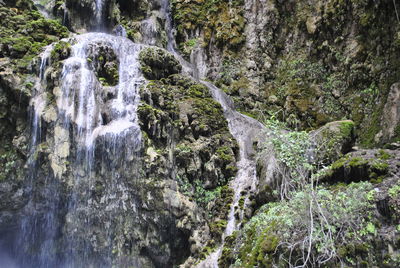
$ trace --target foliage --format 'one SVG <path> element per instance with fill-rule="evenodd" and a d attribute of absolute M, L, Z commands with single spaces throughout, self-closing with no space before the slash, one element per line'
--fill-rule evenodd
<path fill-rule="evenodd" d="M 221 186 L 218 187 L 214 189 L 208 190 L 205 189 L 203 185 L 201 180 L 195 180 L 191 183 L 186 179 L 188 178 L 178 178 L 178 182 L 180 186 L 180 192 L 187 196 L 194 199 L 196 203 L 204 207 L 205 207 L 211 202 L 215 200 L 221 196 L 221 191 L 223 187 Z"/>
<path fill-rule="evenodd" d="M 340 262 L 342 258 L 349 257 L 341 249 L 349 245 L 359 244 L 377 235 L 372 213 L 374 206 L 367 198 L 368 191 L 372 189 L 372 185 L 366 181 L 361 183 L 353 183 L 345 187 L 340 187 L 336 189 L 328 189 L 319 187 L 313 190 L 310 186 L 294 194 L 292 199 L 264 205 L 259 211 L 245 226 L 242 233 L 243 244 L 239 249 L 240 260 L 244 267 L 269 267 L 274 263 L 302 264 L 306 265 L 313 263 L 319 266 L 325 263 L 331 263 Z"/>
<path fill-rule="evenodd" d="M 204 34 L 202 42 L 206 47 L 213 36 L 219 46 L 227 45 L 230 49 L 235 49 L 241 46 L 244 40 L 245 40 L 243 34 L 245 23 L 242 8 L 244 2 L 240 0 L 236 0 L 228 2 L 220 0 L 208 0 L 200 2 L 193 0 L 186 1 L 180 0 L 175 0 L 171 1 L 172 7 L 173 18 L 177 25 L 178 37 L 179 41 L 187 42 L 183 46 L 189 49 L 193 39 L 183 40 L 187 34 L 199 28 L 204 30 Z"/>
<path fill-rule="evenodd" d="M 389 196 L 392 198 L 397 198 L 399 196 L 400 192 L 400 184 L 397 184 L 395 185 L 388 190 Z"/>
<path fill-rule="evenodd" d="M 307 179 L 314 168 L 309 162 L 308 155 L 311 145 L 308 133 L 304 131 L 289 131 L 284 124 L 272 117 L 264 122 L 267 128 L 267 140 L 261 149 L 261 157 L 272 148 L 273 151 L 280 165 L 279 165 L 278 170 L 282 177 L 282 181 L 280 189 L 282 198 L 289 197 L 290 193 L 297 188 L 301 188 L 307 183 Z"/>

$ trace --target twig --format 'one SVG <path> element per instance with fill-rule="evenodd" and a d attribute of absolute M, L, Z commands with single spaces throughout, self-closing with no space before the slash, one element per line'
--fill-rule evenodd
<path fill-rule="evenodd" d="M 393 4 L 394 6 L 397 19 L 398 22 L 400 23 L 399 15 L 397 9 L 396 2 L 397 1 L 393 0 Z"/>

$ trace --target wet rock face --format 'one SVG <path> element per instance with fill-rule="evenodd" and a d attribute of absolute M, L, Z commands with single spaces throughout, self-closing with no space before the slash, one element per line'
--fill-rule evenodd
<path fill-rule="evenodd" d="M 89 47 L 87 53 L 90 60 L 90 66 L 96 73 L 96 75 L 102 84 L 108 86 L 114 86 L 118 84 L 119 75 L 118 71 L 119 61 L 114 51 L 111 47 L 104 43 L 96 44 Z"/>
<path fill-rule="evenodd" d="M 209 241 L 208 247 L 216 246 L 213 241 L 219 241 L 223 229 L 220 222 L 225 222 L 232 197 L 232 193 L 226 184 L 236 173 L 236 155 L 238 151 L 237 144 L 229 133 L 227 123 L 224 119 L 221 107 L 210 96 L 207 88 L 181 75 L 172 75 L 167 78 L 150 82 L 141 92 L 142 103 L 138 111 L 141 127 L 145 134 L 144 141 L 147 149 L 144 155 L 144 164 L 147 178 L 157 181 L 164 177 L 165 185 L 163 197 L 165 209 L 175 217 L 175 228 L 186 235 L 187 248 L 181 248 L 181 252 L 185 257 L 177 256 L 180 263 L 190 255 L 198 257 L 208 252 L 205 246 Z M 170 253 L 177 254 L 178 250 Z"/>
<path fill-rule="evenodd" d="M 0 131 L 0 207 L 0 230 L 11 235 L 11 230 L 15 230 L 22 213 L 22 208 L 26 205 L 28 198 L 25 189 L 27 184 L 26 171 L 26 161 L 29 155 L 29 144 L 31 129 L 28 115 L 30 111 L 29 102 L 34 84 L 34 79 L 28 75 L 38 71 L 38 65 L 34 59 L 42 48 L 52 42 L 66 36 L 66 29 L 56 22 L 46 20 L 35 10 L 31 1 L 23 0 L 19 1 L 0 1 L 0 17 L 2 22 L 0 26 Z M 2 238 L 0 244 L 4 243 Z M 11 240 L 5 243 L 10 244 Z"/>
<path fill-rule="evenodd" d="M 78 32 L 101 31 L 110 32 L 121 24 L 126 30 L 126 36 L 135 42 L 151 45 L 156 45 L 160 47 L 165 47 L 166 43 L 166 35 L 164 29 L 165 16 L 160 11 L 161 5 L 161 1 L 153 0 L 105 0 L 87 1 L 65 0 L 65 2 L 57 2 L 53 10 L 54 15 L 63 21 L 64 24 L 72 31 Z"/>
<path fill-rule="evenodd" d="M 81 1 L 75 0 L 65 0 L 65 6 L 66 10 L 64 10 L 63 15 L 66 16 L 67 21 L 65 22 L 69 27 L 72 31 L 81 32 L 96 30 L 107 29 L 111 26 L 111 22 L 109 16 L 111 14 L 112 8 L 114 1 L 102 0 L 85 0 Z"/>
<path fill-rule="evenodd" d="M 258 116 L 264 111 L 276 112 L 284 120 L 293 127 L 306 129 L 320 127 L 329 122 L 347 118 L 355 121 L 355 131 L 364 145 L 372 146 L 376 142 L 388 142 L 382 135 L 375 136 L 381 129 L 375 126 L 382 122 L 383 110 L 391 86 L 398 81 L 398 38 L 397 30 L 386 27 L 397 23 L 393 2 L 383 1 L 351 1 L 338 3 L 334 0 L 318 1 L 235 1 L 212 4 L 213 8 L 204 10 L 197 1 L 173 1 L 173 11 L 177 32 L 177 42 L 182 51 L 188 51 L 194 64 L 206 65 L 208 70 L 204 75 L 213 80 L 235 100 L 237 107 Z M 235 42 L 237 33 L 245 40 L 234 50 L 229 40 L 218 46 L 218 39 L 225 37 L 224 31 L 228 31 Z M 227 16 L 234 25 L 220 22 Z M 244 18 L 244 25 L 240 23 L 240 18 Z"/>
<path fill-rule="evenodd" d="M 399 128 L 400 120 L 400 83 L 396 83 L 391 86 L 384 109 L 382 115 L 382 120 L 383 120 L 382 124 L 383 128 L 375 137 L 377 141 L 381 140 L 385 142 L 389 142 L 394 138 L 399 138 L 400 132 L 400 126 Z"/>
<path fill-rule="evenodd" d="M 141 51 L 140 56 L 141 65 L 142 65 L 141 69 L 146 78 L 152 80 L 157 80 L 168 77 L 170 75 L 179 73 L 182 69 L 182 67 L 178 61 L 172 54 L 162 49 L 153 47 L 149 48 L 146 48 Z"/>

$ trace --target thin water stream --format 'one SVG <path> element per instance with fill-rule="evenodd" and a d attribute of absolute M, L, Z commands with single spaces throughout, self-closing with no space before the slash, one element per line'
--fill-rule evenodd
<path fill-rule="evenodd" d="M 125 162 L 141 149 L 141 133 L 136 112 L 139 104 L 139 87 L 146 82 L 141 73 L 138 55 L 143 46 L 136 44 L 125 38 L 124 28 L 119 30 L 117 36 L 101 33 L 91 33 L 75 36 L 75 43 L 71 49 L 71 56 L 64 61 L 59 93 L 56 97 L 57 118 L 54 131 L 54 153 L 57 157 L 50 158 L 54 176 L 47 176 L 44 183 L 46 191 L 43 195 L 52 197 L 46 201 L 47 206 L 41 210 L 33 207 L 37 205 L 35 198 L 31 197 L 27 208 L 39 212 L 29 213 L 22 224 L 20 245 L 25 244 L 36 248 L 40 252 L 31 257 L 28 253 L 31 248 L 21 248 L 19 254 L 22 258 L 22 265 L 30 263 L 38 267 L 111 267 L 111 253 L 113 236 L 117 215 L 124 213 L 133 218 L 138 208 L 134 200 L 129 199 L 128 186 L 123 183 Z M 246 203 L 251 192 L 255 190 L 257 180 L 253 148 L 253 142 L 262 133 L 263 125 L 257 121 L 235 111 L 233 102 L 224 92 L 209 82 L 200 79 L 196 64 L 187 62 L 179 53 L 176 46 L 169 4 L 169 0 L 162 0 L 162 10 L 166 19 L 165 27 L 168 39 L 167 49 L 177 58 L 183 67 L 184 72 L 208 87 L 214 99 L 220 103 L 228 122 L 230 131 L 239 144 L 240 151 L 237 176 L 229 183 L 234 192 L 233 200 L 229 213 L 223 239 L 239 229 L 244 212 L 239 206 L 239 200 L 243 197 Z M 90 46 L 103 46 L 110 47 L 118 59 L 118 74 L 119 80 L 116 86 L 103 86 L 95 74 L 89 55 Z M 37 92 L 31 103 L 33 110 L 33 129 L 31 141 L 31 155 L 34 155 L 41 141 L 41 131 L 40 118 L 46 106 L 45 89 L 45 75 L 52 47 L 48 47 L 42 55 L 38 82 L 35 87 Z M 95 236 L 96 215 L 89 216 L 88 210 L 99 211 L 106 220 L 107 229 L 103 243 L 109 250 L 109 254 L 97 260 L 98 256 L 93 252 L 93 241 L 82 241 L 86 231 Z M 104 195 L 98 203 L 89 198 L 95 188 L 96 176 L 109 176 Z M 70 161 L 72 180 L 67 182 L 70 193 L 62 203 L 60 184 L 64 183 L 61 178 L 66 171 L 63 163 Z M 197 267 L 218 267 L 218 260 L 223 247 L 223 241 L 219 248 L 204 261 Z M 103 20 L 103 0 L 96 0 L 96 20 L 101 27 Z M 108 163 L 98 171 L 95 165 L 106 161 Z M 37 170 L 36 162 L 32 161 L 32 177 Z M 64 255 L 54 251 L 57 247 L 63 247 Z M 100 150 L 101 160 L 95 155 L 100 146 Z M 33 182 L 30 187 L 36 187 Z"/>
<path fill-rule="evenodd" d="M 238 170 L 236 177 L 229 183 L 230 187 L 234 190 L 233 200 L 230 208 L 227 220 L 227 225 L 222 238 L 222 244 L 203 261 L 196 266 L 200 268 L 218 268 L 218 259 L 221 254 L 225 238 L 240 228 L 240 223 L 244 216 L 244 210 L 239 208 L 239 201 L 242 197 L 246 206 L 251 192 L 255 191 L 257 181 L 256 172 L 256 166 L 254 156 L 253 142 L 260 138 L 264 130 L 264 125 L 254 119 L 240 113 L 235 110 L 233 101 L 220 89 L 211 83 L 204 80 L 204 77 L 199 77 L 199 72 L 196 68 L 196 62 L 189 63 L 181 56 L 176 48 L 173 25 L 171 17 L 170 4 L 169 0 L 164 0 L 162 5 L 166 20 L 165 28 L 167 33 L 168 39 L 167 50 L 173 54 L 179 61 L 184 68 L 184 72 L 190 75 L 204 85 L 209 89 L 214 99 L 221 104 L 226 119 L 227 119 L 230 132 L 237 141 L 240 149 L 239 160 L 237 164 Z"/>

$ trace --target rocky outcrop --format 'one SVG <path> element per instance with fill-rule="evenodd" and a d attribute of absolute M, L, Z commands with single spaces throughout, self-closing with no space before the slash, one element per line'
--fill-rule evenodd
<path fill-rule="evenodd" d="M 190 236 L 189 241 L 189 247 L 185 251 L 187 255 L 198 256 L 210 250 L 206 248 L 216 246 L 214 240 L 219 240 L 224 229 L 213 230 L 213 226 L 220 221 L 226 221 L 227 213 L 227 207 L 231 201 L 232 196 L 226 188 L 227 182 L 236 174 L 235 155 L 238 151 L 237 144 L 229 133 L 226 122 L 222 117 L 222 110 L 219 104 L 212 100 L 206 87 L 179 75 L 173 75 L 159 81 L 150 82 L 142 92 L 142 103 L 138 110 L 142 128 L 145 133 L 147 148 L 145 158 L 147 177 L 154 178 L 170 178 L 173 182 L 174 188 L 164 190 L 164 202 L 168 201 L 170 205 L 168 210 L 176 216 L 176 226 Z"/>
<path fill-rule="evenodd" d="M 168 77 L 170 75 L 180 73 L 182 69 L 182 67 L 178 61 L 172 54 L 162 49 L 154 47 L 150 47 L 142 50 L 140 54 L 140 60 L 142 65 L 141 69 L 146 78 L 152 80 L 157 80 Z"/>
<path fill-rule="evenodd" d="M 25 190 L 29 179 L 25 175 L 26 162 L 30 152 L 30 146 L 29 141 L 32 134 L 28 115 L 30 114 L 29 101 L 31 97 L 35 81 L 30 75 L 38 72 L 38 64 L 36 57 L 44 46 L 67 35 L 66 29 L 56 22 L 44 19 L 35 9 L 31 1 L 2 1 L 0 5 L 0 17 L 2 22 L 0 27 L 0 130 L 2 134 L 0 140 L 0 180 L 1 196 L 0 229 L 4 230 L 15 229 L 23 208 L 29 199 Z"/>
<path fill-rule="evenodd" d="M 400 122 L 400 83 L 394 83 L 391 87 L 384 106 L 382 114 L 382 130 L 378 132 L 374 139 L 378 142 L 381 141 L 385 142 L 389 142 L 394 139 L 398 139 L 400 128 L 399 126 Z"/>
<path fill-rule="evenodd" d="M 267 111 L 277 114 L 281 120 L 296 128 L 317 128 L 331 121 L 349 118 L 355 122 L 355 131 L 359 140 L 365 145 L 371 146 L 377 142 L 386 142 L 384 138 L 375 137 L 380 130 L 379 125 L 390 87 L 397 79 L 399 64 L 395 59 L 399 57 L 397 47 L 397 30 L 386 25 L 398 25 L 394 5 L 399 9 L 398 3 L 379 1 L 344 1 L 327 0 L 325 1 L 248 1 L 213 4 L 207 2 L 204 6 L 211 5 L 214 9 L 200 8 L 196 1 L 173 2 L 173 12 L 177 30 L 177 39 L 182 51 L 189 51 L 192 55 L 193 63 L 208 66 L 206 75 L 232 96 L 239 108 L 261 118 Z M 220 44 L 226 30 L 233 39 L 236 35 L 245 38 L 235 46 L 228 40 Z M 223 19 L 228 19 L 230 23 L 221 23 Z M 196 49 L 197 43 L 202 49 Z"/>
<path fill-rule="evenodd" d="M 332 163 L 351 150 L 353 146 L 355 141 L 354 128 L 354 122 L 350 120 L 345 120 L 341 121 L 337 121 L 331 122 L 316 130 L 310 133 L 310 138 L 314 153 L 312 161 L 324 165 Z"/>

